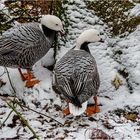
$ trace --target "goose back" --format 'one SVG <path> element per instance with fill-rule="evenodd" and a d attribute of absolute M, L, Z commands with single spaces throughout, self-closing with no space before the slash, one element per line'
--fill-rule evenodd
<path fill-rule="evenodd" d="M 22 68 L 28 68 L 32 67 L 35 62 L 36 62 L 45 55 L 48 51 L 52 44 L 52 41 L 49 41 L 49 40 L 45 35 L 41 29 L 39 23 L 35 23 L 27 23 L 20 25 L 18 25 L 6 31 L 0 39 L 0 64 L 1 66 L 12 67 L 18 67 L 19 64 Z"/>
<path fill-rule="evenodd" d="M 80 104 L 88 100 L 92 95 L 96 95 L 100 84 L 99 76 L 95 59 L 94 58 L 92 55 L 84 50 L 70 50 L 69 52 L 64 55 L 56 65 L 54 70 L 55 74 L 55 78 L 54 87 L 55 85 L 60 94 L 61 93 L 75 105 L 80 107 Z M 76 104 L 75 102 L 76 100 Z"/>

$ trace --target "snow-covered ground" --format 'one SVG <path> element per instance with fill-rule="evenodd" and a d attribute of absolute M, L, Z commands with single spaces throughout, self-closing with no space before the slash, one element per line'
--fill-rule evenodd
<path fill-rule="evenodd" d="M 13 85 L 16 91 L 16 96 L 23 101 L 26 105 L 35 110 L 56 119 L 64 125 L 62 126 L 56 122 L 44 116 L 40 116 L 40 115 L 27 109 L 23 110 L 22 108 L 17 107 L 17 109 L 29 122 L 35 132 L 39 135 L 40 139 L 83 139 L 88 139 L 93 136 L 92 131 L 98 129 L 104 132 L 114 139 L 123 139 L 130 140 L 128 139 L 139 140 L 140 138 L 140 62 L 140 25 L 134 32 L 123 38 L 115 37 L 117 38 L 109 38 L 110 35 L 108 27 L 96 16 L 94 12 L 87 9 L 85 3 L 80 0 L 76 0 L 75 3 L 67 4 L 63 6 L 68 8 L 66 12 L 70 24 L 68 28 L 69 32 L 66 37 L 67 42 L 60 41 L 61 48 L 58 53 L 57 59 L 61 58 L 68 50 L 75 46 L 76 38 L 85 30 L 91 28 L 95 28 L 99 30 L 105 41 L 104 43 L 100 43 L 90 44 L 90 49 L 97 62 L 101 83 L 99 94 L 100 113 L 93 115 L 93 117 L 89 118 L 84 114 L 77 117 L 70 115 L 64 118 L 62 111 L 66 104 L 66 102 L 61 100 L 52 89 L 52 72 L 41 66 L 44 65 L 51 65 L 53 58 L 53 50 L 51 49 L 47 55 L 34 66 L 34 71 L 35 75 L 41 82 L 32 89 L 25 88 L 25 83 L 21 81 L 17 69 L 8 69 Z M 5 124 L 0 130 L 0 138 L 6 138 L 27 139 L 33 137 L 28 128 L 23 126 L 19 120 L 13 121 L 15 115 L 13 112 Z M 0 122 L 3 122 L 11 110 L 2 98 L 2 94 L 14 95 L 13 91 L 4 68 L 0 66 L 0 75 L 3 74 L 0 78 L 7 84 L 0 88 Z M 121 81 L 122 83 L 117 90 L 112 82 L 115 78 L 115 84 Z M 132 115 L 136 115 L 135 121 L 130 121 L 127 116 Z"/>

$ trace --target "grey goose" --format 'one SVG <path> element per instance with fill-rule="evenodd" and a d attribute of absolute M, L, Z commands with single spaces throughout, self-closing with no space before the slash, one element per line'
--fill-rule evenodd
<path fill-rule="evenodd" d="M 4 33 L 3 34 L 0 38 L 0 66 L 2 66 L 14 68 L 18 68 L 20 74 L 23 81 L 27 80 L 26 83 L 26 87 L 30 88 L 32 87 L 39 82 L 39 80 L 33 79 L 31 72 L 32 66 L 40 59 L 46 54 L 52 45 L 55 36 L 57 32 L 64 32 L 63 27 L 61 20 L 57 17 L 53 15 L 45 15 L 41 17 L 40 23 L 34 22 L 21 24 L 11 28 Z M 25 74 L 22 73 L 21 68 L 26 69 L 27 69 L 27 73 Z"/>
<path fill-rule="evenodd" d="M 100 36 L 98 31 L 94 29 L 90 29 L 85 31 L 79 36 L 77 40 L 76 47 L 75 47 L 67 52 L 56 64 L 54 70 L 53 88 L 54 88 L 56 92 L 63 95 L 68 104 L 68 108 L 65 109 L 64 112 L 65 115 L 71 114 L 76 115 L 74 116 L 80 115 L 86 111 L 87 115 L 90 116 L 94 113 L 95 113 L 99 112 L 99 108 L 97 104 L 97 95 L 100 83 L 100 81 L 97 67 L 96 62 L 93 56 L 92 56 L 88 47 L 88 44 L 94 42 L 99 42 L 97 41 L 103 42 L 103 41 Z M 96 104 L 93 106 L 88 106 L 88 101 L 92 96 Z"/>

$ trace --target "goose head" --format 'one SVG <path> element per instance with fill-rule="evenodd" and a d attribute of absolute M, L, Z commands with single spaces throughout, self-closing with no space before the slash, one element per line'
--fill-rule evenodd
<path fill-rule="evenodd" d="M 95 29 L 90 29 L 86 30 L 82 33 L 80 35 L 77 39 L 75 50 L 76 48 L 77 50 L 81 49 L 81 47 L 84 43 L 88 43 L 86 44 L 90 43 L 99 42 L 103 42 L 102 38 L 100 37 L 100 33 Z"/>
<path fill-rule="evenodd" d="M 51 15 L 46 15 L 42 16 L 41 20 L 41 24 L 52 30 L 59 32 L 62 34 L 64 34 L 64 31 L 62 22 L 57 16 Z"/>

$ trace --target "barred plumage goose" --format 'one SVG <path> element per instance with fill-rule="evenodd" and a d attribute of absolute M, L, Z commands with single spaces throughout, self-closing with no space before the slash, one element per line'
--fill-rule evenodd
<path fill-rule="evenodd" d="M 53 87 L 57 93 L 62 94 L 63 94 L 68 103 L 68 108 L 65 109 L 64 112 L 65 115 L 72 114 L 76 116 L 81 114 L 86 110 L 88 116 L 90 116 L 94 113 L 100 112 L 97 103 L 97 97 L 96 97 L 100 83 L 99 75 L 98 72 L 96 62 L 94 58 L 91 54 L 88 45 L 91 42 L 103 41 L 99 35 L 98 31 L 94 29 L 90 29 L 85 31 L 78 37 L 76 47 L 67 52 L 56 64 L 54 71 Z M 87 106 L 88 101 L 93 95 L 94 97 L 95 105 L 93 106 Z"/>
<path fill-rule="evenodd" d="M 57 17 L 53 15 L 45 15 L 41 17 L 41 22 L 39 23 L 34 22 L 21 24 L 14 27 L 13 27 L 4 33 L 0 39 L 0 66 L 10 67 L 14 68 L 12 67 L 18 68 L 19 71 L 21 76 L 22 80 L 27 80 L 26 85 L 28 88 L 32 87 L 37 83 L 40 81 L 36 80 L 31 80 L 32 76 L 30 71 L 31 71 L 32 66 L 41 58 L 47 53 L 53 43 L 56 32 L 64 32 L 61 20 Z M 22 74 L 21 69 L 19 68 L 27 69 L 27 74 Z"/>

